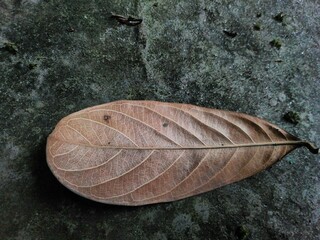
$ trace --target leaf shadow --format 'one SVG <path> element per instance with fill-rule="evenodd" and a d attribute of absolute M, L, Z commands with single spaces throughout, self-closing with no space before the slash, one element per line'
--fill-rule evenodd
<path fill-rule="evenodd" d="M 60 183 L 55 177 L 48 166 L 46 160 L 46 140 L 44 139 L 36 148 L 36 149 L 31 156 L 32 160 L 31 169 L 34 180 L 34 190 L 35 188 L 34 196 L 36 200 L 43 204 L 47 207 L 55 209 L 64 206 L 68 206 L 75 205 L 79 208 L 84 211 L 89 211 L 93 210 L 98 212 L 101 211 L 110 213 L 110 211 L 120 213 L 118 212 L 127 211 L 134 208 L 122 206 L 104 204 L 87 199 L 76 194 L 69 190 Z"/>

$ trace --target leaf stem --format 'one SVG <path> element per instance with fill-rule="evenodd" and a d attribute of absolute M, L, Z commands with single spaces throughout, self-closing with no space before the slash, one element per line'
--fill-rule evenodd
<path fill-rule="evenodd" d="M 319 148 L 318 148 L 313 144 L 310 142 L 306 141 L 302 141 L 302 144 L 300 145 L 307 147 L 310 152 L 314 154 L 319 154 Z"/>

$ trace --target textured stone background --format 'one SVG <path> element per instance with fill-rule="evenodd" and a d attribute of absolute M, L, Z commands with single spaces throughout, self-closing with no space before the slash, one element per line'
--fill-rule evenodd
<path fill-rule="evenodd" d="M 172 203 L 132 208 L 99 204 L 82 198 L 65 189 L 50 173 L 45 160 L 45 148 L 46 138 L 61 117 L 85 107 L 120 99 L 148 99 L 189 103 L 205 106 L 244 112 L 264 118 L 301 137 L 320 144 L 320 4 L 318 0 L 294 1 L 234 1 L 142 0 L 138 1 L 120 0 L 0 0 L 0 155 L 0 239 L 280 239 L 320 240 L 320 159 L 303 149 L 297 150 L 264 172 L 245 180 L 199 196 Z M 137 27 L 125 26 L 110 18 L 111 12 L 143 18 L 143 23 Z M 299 123 L 293 124 L 283 119 L 283 115 L 289 111 L 297 113 L 300 118 Z M 273 17 L 283 12 L 283 19 Z M 237 34 L 234 38 L 222 31 Z"/>

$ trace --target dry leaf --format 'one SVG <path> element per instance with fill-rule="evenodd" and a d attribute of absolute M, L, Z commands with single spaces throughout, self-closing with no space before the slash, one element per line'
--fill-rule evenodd
<path fill-rule="evenodd" d="M 204 108 L 186 104 L 166 103 L 151 101 L 119 101 L 88 108 L 70 115 L 62 119 L 48 138 L 47 145 L 47 163 L 54 174 L 63 185 L 78 194 L 87 198 L 104 203 L 122 205 L 140 205 L 172 201 L 199 194 L 248 177 L 257 173 L 271 165 L 296 148 L 302 146 L 307 146 L 311 152 L 318 153 L 318 149 L 308 143 L 261 119 L 240 113 Z"/>

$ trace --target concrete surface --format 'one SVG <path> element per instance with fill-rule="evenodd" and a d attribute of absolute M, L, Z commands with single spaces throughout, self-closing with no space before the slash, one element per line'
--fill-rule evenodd
<path fill-rule="evenodd" d="M 115 0 L 0 0 L 0 154 L 0 239 L 243 239 L 299 239 L 320 240 L 320 171 L 319 156 L 314 156 L 304 149 L 297 150 L 264 172 L 245 180 L 199 196 L 172 203 L 132 208 L 99 204 L 82 198 L 70 192 L 55 179 L 47 167 L 45 159 L 45 148 L 46 138 L 61 117 L 83 108 L 119 99 L 148 99 L 189 103 L 210 107 L 240 111 L 261 117 L 274 123 L 300 137 L 320 144 L 320 60 L 320 4 L 318 0 L 294 1 L 215 1 L 201 0 L 197 1 Z M 130 15 L 144 19 L 142 24 L 134 27 L 119 24 L 116 20 L 110 18 L 111 12 L 126 16 Z M 288 112 L 292 113 L 290 118 L 282 119 Z"/>

